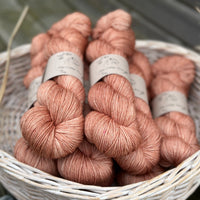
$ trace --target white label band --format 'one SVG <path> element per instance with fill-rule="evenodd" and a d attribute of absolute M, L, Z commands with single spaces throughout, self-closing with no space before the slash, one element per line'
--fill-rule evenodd
<path fill-rule="evenodd" d="M 51 56 L 48 61 L 46 69 L 44 74 L 43 81 L 44 82 L 54 77 L 62 75 L 69 75 L 73 76 L 77 78 L 83 83 L 83 63 L 80 57 L 75 54 L 71 52 L 60 52 Z"/>
<path fill-rule="evenodd" d="M 152 102 L 153 113 L 153 117 L 155 118 L 160 116 L 169 112 L 171 112 L 175 111 L 180 112 L 187 115 L 189 114 L 188 112 L 187 99 L 184 94 L 181 93 L 176 91 L 168 91 L 170 92 L 166 92 L 162 93 L 156 97 L 155 98 Z"/>
<path fill-rule="evenodd" d="M 32 81 L 29 87 L 28 94 L 28 108 L 30 108 L 34 103 L 37 99 L 37 93 L 38 89 L 42 82 L 42 76 L 41 76 L 39 77 L 38 77 Z"/>
<path fill-rule="evenodd" d="M 143 100 L 148 104 L 148 98 L 146 86 L 144 79 L 140 76 L 135 74 L 130 74 L 130 80 L 135 96 L 142 99 Z"/>
<path fill-rule="evenodd" d="M 112 54 L 108 54 L 100 57 L 91 63 L 90 68 L 90 80 L 91 86 L 93 85 L 101 79 L 106 76 L 112 74 L 116 74 L 120 75 L 124 77 L 128 80 L 130 81 L 129 70 L 129 66 L 127 60 L 123 57 L 119 55 Z"/>

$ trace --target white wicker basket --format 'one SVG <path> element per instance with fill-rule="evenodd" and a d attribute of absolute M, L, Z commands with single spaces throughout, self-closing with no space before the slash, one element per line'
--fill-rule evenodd
<path fill-rule="evenodd" d="M 21 135 L 19 125 L 20 118 L 27 108 L 27 91 L 23 85 L 23 78 L 30 66 L 30 59 L 29 55 L 30 45 L 24 45 L 12 50 L 11 57 L 11 64 L 9 74 L 7 87 L 3 102 L 0 107 L 0 181 L 4 186 L 8 190 L 18 199 L 29 200 L 48 199 L 49 200 L 76 199 L 119 199 L 123 200 L 128 199 L 159 199 L 185 199 L 193 193 L 200 183 L 200 151 L 199 151 L 179 165 L 179 166 L 160 175 L 151 180 L 121 187 L 100 187 L 80 184 L 55 177 L 17 161 L 12 155 L 14 146 L 17 140 Z M 137 49 L 145 53 L 152 62 L 165 55 L 174 54 L 180 54 L 194 61 L 196 65 L 196 77 L 191 89 L 188 102 L 190 113 L 194 120 L 196 125 L 197 135 L 200 142 L 200 57 L 197 53 L 179 46 L 167 43 L 155 41 L 137 41 L 136 45 Z M 0 55 L 0 80 L 2 80 L 3 73 L 6 56 L 5 52 Z"/>

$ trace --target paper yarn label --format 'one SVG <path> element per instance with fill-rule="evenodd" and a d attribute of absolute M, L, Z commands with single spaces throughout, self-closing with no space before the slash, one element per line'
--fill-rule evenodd
<path fill-rule="evenodd" d="M 63 51 L 65 52 L 60 52 L 53 55 L 49 58 L 45 72 L 43 78 L 43 82 L 44 82 L 54 77 L 62 75 L 69 75 L 73 76 L 77 78 L 83 83 L 83 63 L 80 57 L 75 54 L 71 52 L 67 52 Z"/>
<path fill-rule="evenodd" d="M 130 80 L 135 96 L 142 99 L 148 104 L 148 98 L 146 86 L 144 79 L 140 76 L 135 74 L 130 74 Z"/>
<path fill-rule="evenodd" d="M 39 77 L 38 77 L 32 81 L 29 87 L 28 92 L 28 108 L 30 108 L 34 103 L 37 99 L 37 93 L 38 89 L 42 82 L 42 76 L 41 76 Z"/>
<path fill-rule="evenodd" d="M 176 91 L 168 91 L 170 92 L 166 92 L 162 93 L 156 97 L 155 98 L 152 102 L 153 113 L 153 117 L 155 118 L 160 116 L 169 112 L 171 112 L 175 111 L 180 112 L 187 115 L 189 114 L 188 112 L 187 99 L 184 94 L 181 93 Z"/>
<path fill-rule="evenodd" d="M 91 63 L 90 68 L 90 82 L 91 86 L 93 85 L 101 79 L 106 76 L 112 74 L 116 74 L 120 75 L 124 77 L 128 80 L 130 81 L 129 70 L 129 66 L 127 60 L 123 57 L 119 55 L 112 54 L 108 54 L 100 57 Z"/>

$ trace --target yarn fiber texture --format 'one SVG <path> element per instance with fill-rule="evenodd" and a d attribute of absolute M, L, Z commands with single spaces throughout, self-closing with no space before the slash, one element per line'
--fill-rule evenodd
<path fill-rule="evenodd" d="M 88 143 L 86 139 L 84 139 L 84 140 L 81 144 L 76 150 L 76 151 L 64 158 L 62 158 L 58 159 L 58 164 L 57 164 L 60 175 L 65 178 L 72 181 L 78 182 L 84 184 L 94 185 L 107 186 L 111 185 L 113 181 L 114 175 L 113 163 L 112 159 L 106 156 L 102 153 L 92 144 Z"/>
<path fill-rule="evenodd" d="M 156 118 L 155 121 L 157 125 L 161 131 L 162 135 L 161 150 L 161 156 L 160 165 L 164 167 L 175 167 L 198 150 L 199 150 L 199 145 L 195 133 L 195 124 L 190 116 L 176 111 L 168 113 Z M 158 60 L 154 63 L 152 68 L 154 76 L 151 86 L 151 94 L 153 98 L 160 94 L 164 92 L 171 91 L 176 91 L 181 93 L 187 96 L 189 91 L 190 86 L 193 81 L 195 74 L 195 67 L 193 62 L 184 57 L 177 55 L 173 55 L 164 57 Z"/>
<path fill-rule="evenodd" d="M 138 131 L 138 126 L 136 118 L 136 112 L 134 102 L 135 99 L 130 82 L 125 78 L 119 75 L 113 74 L 105 77 L 90 88 L 88 96 L 88 101 L 90 106 L 93 110 L 85 117 L 85 134 L 89 142 L 94 144 L 100 151 L 110 157 L 115 157 L 128 154 L 138 147 L 142 137 Z M 116 54 L 122 56 L 126 59 L 134 53 L 135 39 L 134 34 L 130 27 L 131 25 L 131 16 L 123 10 L 117 10 L 101 17 L 93 31 L 93 41 L 88 46 L 86 53 L 87 58 L 90 63 L 101 56 L 109 54 Z"/>
<path fill-rule="evenodd" d="M 137 118 L 139 131 L 142 137 L 140 145 L 133 151 L 127 155 L 115 158 L 120 167 L 124 170 L 132 174 L 132 175 L 137 174 L 146 174 L 151 172 L 152 168 L 158 164 L 160 157 L 160 131 L 154 121 L 152 117 L 150 108 L 148 104 L 142 99 L 136 96 L 134 102 L 136 109 L 136 116 Z M 129 68 L 131 74 L 136 74 L 144 79 L 147 87 L 148 88 L 152 79 L 152 75 L 151 68 L 150 64 L 146 56 L 140 52 L 135 51 L 132 57 L 129 62 Z"/>
<path fill-rule="evenodd" d="M 66 156 L 68 154 L 73 152 L 80 144 L 83 138 L 83 125 L 84 121 L 82 111 L 83 111 L 84 93 L 84 89 L 82 83 L 75 77 L 68 75 L 62 75 L 42 83 L 38 90 L 37 97 L 38 105 L 28 110 L 21 118 L 21 129 L 24 137 L 33 150 L 34 150 L 43 157 L 55 159 Z M 53 36 L 49 41 L 46 46 L 45 54 L 47 58 L 56 53 L 64 51 L 69 51 L 75 53 L 81 58 L 83 57 L 84 50 L 87 44 L 87 39 L 88 35 L 91 31 L 91 23 L 88 17 L 80 13 L 75 13 L 70 15 L 71 17 L 67 18 L 65 28 Z M 88 29 L 84 32 L 83 32 L 81 24 Z M 70 21 L 72 16 L 75 21 Z"/>
<path fill-rule="evenodd" d="M 41 170 L 52 175 L 58 176 L 57 165 L 55 160 L 50 159 L 42 157 L 29 147 L 25 139 L 24 138 L 20 138 L 15 145 L 14 154 L 17 160 L 24 163 Z"/>

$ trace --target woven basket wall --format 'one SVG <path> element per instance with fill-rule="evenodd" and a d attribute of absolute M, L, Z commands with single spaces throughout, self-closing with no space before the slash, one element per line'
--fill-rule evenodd
<path fill-rule="evenodd" d="M 23 84 L 23 78 L 30 67 L 30 44 L 18 47 L 11 52 L 11 63 L 6 92 L 0 108 L 0 181 L 4 186 L 8 190 L 18 199 L 23 200 L 34 200 L 43 199 L 54 200 L 71 199 L 119 199 L 123 200 L 130 199 L 146 199 L 150 200 L 173 199 L 185 199 L 193 193 L 200 183 L 200 151 L 196 153 L 182 163 L 177 167 L 158 176 L 151 180 L 121 187 L 103 187 L 84 185 L 69 181 L 56 177 L 52 176 L 41 171 L 19 162 L 13 156 L 13 148 L 16 142 L 21 136 L 19 125 L 20 118 L 27 109 L 27 91 Z M 167 43 L 155 41 L 137 41 L 136 48 L 145 53 L 148 58 L 152 62 L 165 55 L 174 54 L 180 54 L 194 61 L 196 68 L 196 77 L 191 89 L 188 101 L 190 113 L 194 120 L 196 125 L 196 133 L 200 142 L 200 56 L 194 52 L 179 46 Z M 0 53 L 0 82 L 1 84 L 6 58 L 6 53 Z"/>

